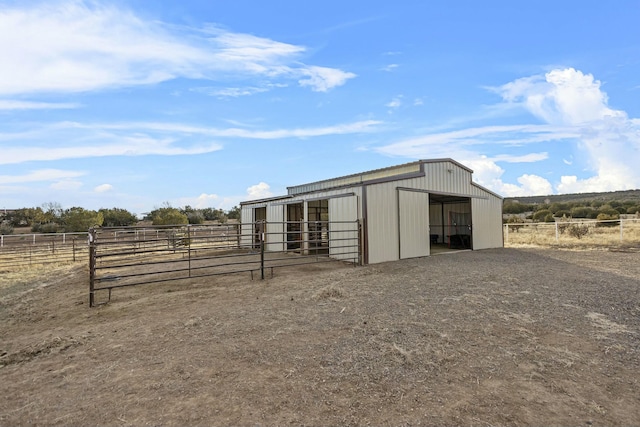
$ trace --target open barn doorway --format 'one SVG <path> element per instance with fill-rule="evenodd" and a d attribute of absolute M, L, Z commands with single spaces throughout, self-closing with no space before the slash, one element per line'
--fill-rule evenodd
<path fill-rule="evenodd" d="M 254 248 L 259 248 L 260 246 L 261 237 L 260 234 L 263 230 L 261 230 L 261 226 L 260 221 L 266 221 L 266 207 L 261 207 L 253 209 L 254 213 L 253 223 L 254 225 L 253 238 Z"/>
<path fill-rule="evenodd" d="M 465 249 L 472 249 L 472 228 L 471 199 L 466 197 L 436 194 L 431 193 L 429 196 L 430 238 L 430 253 L 434 254 L 456 250 Z"/>
<path fill-rule="evenodd" d="M 298 250 L 301 248 L 303 240 L 304 205 L 301 201 L 300 203 L 294 203 L 286 205 L 286 218 L 287 250 Z"/>
<path fill-rule="evenodd" d="M 323 199 L 321 200 L 317 200 L 309 201 L 307 206 L 308 212 L 308 229 L 309 235 L 308 240 L 309 252 L 312 254 L 325 254 L 329 252 L 329 199 Z"/>

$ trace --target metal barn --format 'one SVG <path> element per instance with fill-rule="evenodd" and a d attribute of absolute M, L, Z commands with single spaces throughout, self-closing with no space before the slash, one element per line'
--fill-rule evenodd
<path fill-rule="evenodd" d="M 502 220 L 502 197 L 472 182 L 472 170 L 451 159 L 418 160 L 419 161 L 296 186 L 288 187 L 288 195 L 241 203 L 242 233 L 245 245 L 251 245 L 260 230 L 269 250 L 306 252 L 323 246 L 331 258 L 341 259 L 341 240 L 357 237 L 361 262 L 367 264 L 424 256 L 446 251 L 503 247 Z"/>

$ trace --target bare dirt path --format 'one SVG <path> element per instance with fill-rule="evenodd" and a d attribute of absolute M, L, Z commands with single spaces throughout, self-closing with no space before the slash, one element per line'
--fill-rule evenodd
<path fill-rule="evenodd" d="M 500 249 L 457 253 L 362 267 L 331 263 L 277 270 L 274 277 L 263 282 L 241 275 L 116 290 L 110 305 L 88 309 L 86 270 L 77 267 L 46 271 L 43 277 L 3 284 L 0 294 L 0 425 L 571 425 L 636 425 L 640 419 L 640 261 L 638 253 L 528 249 Z"/>

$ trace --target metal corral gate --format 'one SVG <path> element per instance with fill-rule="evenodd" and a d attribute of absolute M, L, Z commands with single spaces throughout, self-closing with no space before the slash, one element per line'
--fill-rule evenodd
<path fill-rule="evenodd" d="M 330 221 L 268 223 L 264 220 L 251 224 L 234 224 L 113 228 L 103 227 L 89 230 L 89 302 L 91 307 L 97 305 L 96 295 L 100 290 L 106 294 L 102 304 L 110 300 L 113 289 L 124 287 L 194 278 L 246 272 L 253 278 L 255 273 L 264 279 L 266 270 L 273 274 L 273 268 L 337 260 L 349 262 L 356 265 L 361 263 L 361 229 L 358 221 L 328 222 Z"/>

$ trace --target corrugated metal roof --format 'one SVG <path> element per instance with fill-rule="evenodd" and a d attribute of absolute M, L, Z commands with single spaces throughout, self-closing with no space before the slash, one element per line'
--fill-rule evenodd
<path fill-rule="evenodd" d="M 391 167 L 368 171 L 350 175 L 288 187 L 287 188 L 289 195 L 294 195 L 333 188 L 357 185 L 369 181 L 414 173 L 420 172 L 421 168 L 420 162 L 414 162 L 406 164 Z"/>
<path fill-rule="evenodd" d="M 436 159 L 423 160 L 359 173 L 295 186 L 287 187 L 288 195 L 295 195 L 334 188 L 357 185 L 373 181 L 397 177 L 399 180 L 409 175 L 424 172 L 423 165 L 429 163 L 436 163 L 449 162 L 454 164 L 459 167 L 472 173 L 472 170 L 450 158 Z"/>

